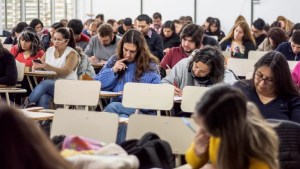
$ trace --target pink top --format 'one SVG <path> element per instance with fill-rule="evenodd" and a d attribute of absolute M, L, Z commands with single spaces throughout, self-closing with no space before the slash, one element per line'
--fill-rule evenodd
<path fill-rule="evenodd" d="M 295 83 L 297 86 L 298 87 L 300 87 L 300 61 L 299 61 L 294 68 L 292 72 L 292 78 Z"/>
<path fill-rule="evenodd" d="M 20 63 L 25 63 L 25 66 L 28 67 L 32 67 L 32 60 L 40 58 L 44 55 L 44 51 L 43 50 L 39 50 L 35 56 L 27 57 L 29 58 L 25 59 L 24 56 L 23 52 L 17 54 L 17 51 L 18 45 L 14 45 L 11 49 L 10 51 L 17 61 L 22 62 Z"/>

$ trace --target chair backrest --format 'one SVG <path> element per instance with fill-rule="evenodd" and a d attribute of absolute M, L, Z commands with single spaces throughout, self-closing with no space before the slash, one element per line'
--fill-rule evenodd
<path fill-rule="evenodd" d="M 104 112 L 97 112 L 81 110 L 59 109 L 55 111 L 50 135 L 51 135 L 51 138 L 56 135 L 75 135 L 82 136 L 100 141 L 108 143 L 115 143 L 117 137 L 118 125 L 119 119 L 117 114 Z"/>
<path fill-rule="evenodd" d="M 293 70 L 295 66 L 296 66 L 299 61 L 287 61 L 289 65 L 290 70 Z"/>
<path fill-rule="evenodd" d="M 187 112 L 194 113 L 196 104 L 197 104 L 202 97 L 204 93 L 208 90 L 209 90 L 209 87 L 205 87 L 191 86 L 185 86 L 183 89 L 182 97 L 181 106 L 182 111 Z"/>
<path fill-rule="evenodd" d="M 279 151 L 279 156 L 281 168 L 285 169 L 289 168 L 290 169 L 299 168 L 300 164 L 300 124 L 298 123 L 293 122 L 284 120 L 272 119 L 267 119 L 268 122 L 278 124 L 278 125 L 275 129 L 279 138 L 280 142 Z"/>
<path fill-rule="evenodd" d="M 233 58 L 229 58 L 227 61 L 227 68 L 232 70 L 236 75 L 240 77 L 244 77 L 246 76 L 248 72 L 253 72 L 254 70 L 254 66 L 257 60 L 249 59 L 243 59 Z"/>
<path fill-rule="evenodd" d="M 158 111 L 158 115 L 160 114 L 160 110 L 171 110 L 173 106 L 174 96 L 174 86 L 166 84 L 158 84 L 136 83 L 132 83 L 130 82 L 125 84 L 123 94 L 122 105 L 125 107 L 134 108 L 138 110 L 139 109 L 149 109 L 156 110 Z"/>
<path fill-rule="evenodd" d="M 222 51 L 223 56 L 226 58 L 230 58 L 231 56 L 231 52 L 229 51 Z"/>
<path fill-rule="evenodd" d="M 248 72 L 246 75 L 245 79 L 248 80 L 252 78 L 253 76 L 253 72 Z"/>
<path fill-rule="evenodd" d="M 17 81 L 19 82 L 23 81 L 24 77 L 25 67 L 25 63 L 22 63 L 16 60 L 16 64 L 18 75 Z"/>
<path fill-rule="evenodd" d="M 264 55 L 269 52 L 263 51 L 249 51 L 248 55 L 248 59 L 258 60 Z"/>
<path fill-rule="evenodd" d="M 101 83 L 98 81 L 90 81 L 70 80 L 58 80 L 55 82 L 54 95 L 54 103 L 56 104 L 71 105 L 75 105 L 77 106 L 82 105 L 87 107 L 88 106 L 96 106 L 98 103 L 100 93 Z"/>
<path fill-rule="evenodd" d="M 126 140 L 133 139 L 138 139 L 142 137 L 146 132 L 153 132 L 157 134 L 162 140 L 168 141 L 172 148 L 173 154 L 185 154 L 186 151 L 194 138 L 195 134 L 189 127 L 187 127 L 182 118 L 178 117 L 160 116 L 153 116 L 138 114 L 134 114 L 129 117 L 129 121 L 127 129 Z M 191 118 L 186 118 L 186 119 L 196 131 L 197 126 Z"/>
<path fill-rule="evenodd" d="M 12 49 L 12 44 L 3 44 L 3 47 L 10 51 L 11 47 Z"/>

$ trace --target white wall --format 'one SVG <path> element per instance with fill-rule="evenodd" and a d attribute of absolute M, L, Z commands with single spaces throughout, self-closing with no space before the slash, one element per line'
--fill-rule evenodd
<path fill-rule="evenodd" d="M 4 34 L 3 33 L 2 22 L 5 22 L 3 21 L 2 20 L 2 16 L 3 16 L 2 12 L 3 8 L 2 10 L 2 5 L 0 7 L 0 22 L 1 20 L 0 25 L 0 35 Z M 0 0 L 0 4 L 2 4 L 2 1 L 3 0 Z"/>
<path fill-rule="evenodd" d="M 221 20 L 221 24 L 223 31 L 227 34 L 233 25 L 235 20 L 238 15 L 243 15 L 247 20 L 250 25 L 251 17 L 251 0 L 197 0 L 197 18 L 196 23 L 201 25 L 208 16 L 217 17 Z M 103 13 L 106 20 L 112 18 L 116 19 L 116 20 L 127 17 L 136 18 L 141 12 L 140 6 L 142 0 L 78 0 L 78 18 L 84 21 L 89 18 L 86 14 L 92 12 L 95 16 L 99 13 Z M 260 2 L 255 4 L 254 9 L 254 20 L 260 17 L 270 24 L 276 19 L 278 15 L 282 15 L 290 19 L 295 23 L 300 22 L 300 16 L 298 13 L 300 4 L 300 0 L 288 0 L 284 1 L 280 0 L 259 0 Z M 163 21 L 177 19 L 183 15 L 191 15 L 194 19 L 194 0 L 143 0 L 143 13 L 147 14 L 151 17 L 154 12 L 161 12 L 163 19 Z M 90 3 L 92 1 L 92 9 Z"/>

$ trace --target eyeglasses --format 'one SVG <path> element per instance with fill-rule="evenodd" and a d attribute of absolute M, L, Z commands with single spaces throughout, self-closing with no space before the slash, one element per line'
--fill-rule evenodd
<path fill-rule="evenodd" d="M 51 42 L 59 44 L 65 43 L 64 42 L 68 40 L 66 39 L 62 40 L 58 40 L 55 38 L 51 38 Z"/>
<path fill-rule="evenodd" d="M 256 73 L 255 75 L 255 79 L 260 82 L 261 81 L 263 80 L 266 85 L 272 85 L 273 83 L 273 78 L 269 77 L 263 77 L 263 75 L 261 74 Z"/>

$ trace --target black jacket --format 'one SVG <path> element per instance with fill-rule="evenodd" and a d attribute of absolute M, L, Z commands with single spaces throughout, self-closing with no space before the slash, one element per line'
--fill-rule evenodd
<path fill-rule="evenodd" d="M 15 59 L 8 51 L 4 50 L 3 55 L 0 54 L 0 84 L 3 85 L 13 86 L 16 84 L 17 80 L 17 71 Z"/>

